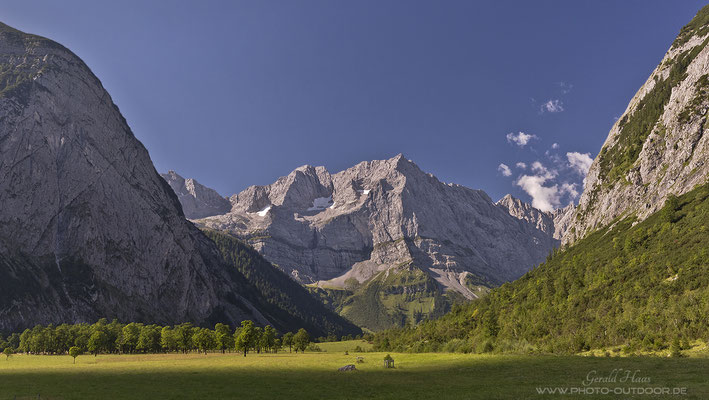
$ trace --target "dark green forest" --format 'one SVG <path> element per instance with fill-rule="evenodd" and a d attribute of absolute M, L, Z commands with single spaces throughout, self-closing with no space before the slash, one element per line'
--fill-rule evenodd
<path fill-rule="evenodd" d="M 250 296 L 257 299 L 259 308 L 263 312 L 270 318 L 282 322 L 282 326 L 276 326 L 281 330 L 291 330 L 302 327 L 317 336 L 335 335 L 340 336 L 349 334 L 354 335 L 362 334 L 361 329 L 329 309 L 311 294 L 307 290 L 261 256 L 257 251 L 230 235 L 207 229 L 203 231 L 217 246 L 227 264 L 236 268 L 257 291 L 257 295 Z"/>
<path fill-rule="evenodd" d="M 576 353 L 586 350 L 621 346 L 625 352 L 665 350 L 678 341 L 686 346 L 690 340 L 709 340 L 709 184 L 705 184 L 678 198 L 671 195 L 662 209 L 638 224 L 634 215 L 617 220 L 608 227 L 595 231 L 570 247 L 554 251 L 545 262 L 519 279 L 492 290 L 488 296 L 464 305 L 455 306 L 451 312 L 438 320 L 424 322 L 414 327 L 386 331 L 375 335 L 375 349 L 416 352 L 423 351 Z"/>

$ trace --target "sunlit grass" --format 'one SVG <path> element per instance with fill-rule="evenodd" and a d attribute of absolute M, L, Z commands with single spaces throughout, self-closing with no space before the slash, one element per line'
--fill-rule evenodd
<path fill-rule="evenodd" d="M 681 398 L 709 399 L 709 385 L 704 377 L 709 368 L 709 360 L 705 358 L 672 359 L 653 357 L 574 357 L 441 354 L 406 354 L 392 353 L 396 363 L 396 369 L 383 369 L 384 353 L 343 353 L 351 343 L 320 343 L 328 352 L 298 354 L 290 353 L 241 355 L 216 353 L 207 355 L 187 354 L 80 356 L 74 366 L 70 356 L 38 356 L 16 355 L 7 360 L 0 359 L 0 399 L 28 398 L 57 399 L 93 399 L 98 398 L 121 399 L 152 398 L 188 399 L 200 398 L 221 399 L 241 398 L 256 399 L 365 399 L 530 399 L 545 398 L 536 394 L 536 386 L 579 386 L 588 373 L 593 370 L 605 375 L 618 368 L 636 370 L 652 379 L 652 385 L 687 386 L 689 395 Z M 338 372 L 337 368 L 347 364 L 356 364 L 357 372 Z M 355 363 L 358 356 L 364 357 L 364 363 Z"/>
<path fill-rule="evenodd" d="M 323 343 L 319 343 L 316 345 L 326 352 L 346 352 L 344 351 L 353 352 L 358 347 L 365 351 L 371 350 L 373 345 L 364 340 L 348 340 L 350 341 L 327 342 Z"/>

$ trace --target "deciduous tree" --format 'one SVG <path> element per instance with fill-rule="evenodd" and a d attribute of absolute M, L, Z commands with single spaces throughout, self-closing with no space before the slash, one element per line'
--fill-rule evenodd
<path fill-rule="evenodd" d="M 296 352 L 299 350 L 303 353 L 310 343 L 310 336 L 305 329 L 301 328 L 293 337 L 294 345 Z"/>
<path fill-rule="evenodd" d="M 229 326 L 218 322 L 215 326 L 215 331 L 216 347 L 223 352 L 224 354 L 225 350 L 233 348 L 235 345 L 234 337 Z"/>
<path fill-rule="evenodd" d="M 246 320 L 241 322 L 241 328 L 237 331 L 238 335 L 235 339 L 235 345 L 237 350 L 243 351 L 244 358 L 246 357 L 248 350 L 253 346 L 255 339 L 255 327 L 253 322 L 249 320 Z"/>
<path fill-rule="evenodd" d="M 285 333 L 282 339 L 282 345 L 284 346 L 288 346 L 289 348 L 289 352 L 292 352 L 292 347 L 294 343 L 293 341 L 294 335 L 292 332 L 289 332 Z"/>
<path fill-rule="evenodd" d="M 82 354 L 82 352 L 80 348 L 75 346 L 69 349 L 69 355 L 73 358 L 73 362 L 75 365 L 76 359 L 77 357 Z"/>

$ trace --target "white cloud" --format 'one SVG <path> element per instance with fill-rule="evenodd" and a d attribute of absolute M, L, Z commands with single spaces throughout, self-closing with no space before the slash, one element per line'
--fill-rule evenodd
<path fill-rule="evenodd" d="M 561 81 L 563 82 L 558 82 L 558 84 L 561 89 L 562 94 L 568 94 L 573 89 L 573 85 L 567 82 L 565 82 Z"/>
<path fill-rule="evenodd" d="M 569 167 L 563 163 L 555 163 L 553 167 L 547 167 L 539 161 L 535 161 L 529 165 L 529 173 L 516 180 L 515 184 L 524 190 L 532 199 L 532 206 L 543 211 L 552 211 L 561 206 L 563 198 L 568 202 L 572 202 L 578 198 L 580 194 L 579 189 L 579 183 L 573 182 L 573 180 L 564 182 L 557 182 L 566 175 Z"/>
<path fill-rule="evenodd" d="M 537 135 L 531 134 L 527 134 L 523 132 L 518 132 L 517 134 L 513 133 L 508 133 L 506 136 L 508 142 L 513 143 L 520 147 L 524 147 L 533 139 L 538 139 Z"/>
<path fill-rule="evenodd" d="M 532 197 L 532 206 L 543 211 L 551 211 L 560 204 L 560 198 L 558 185 L 548 186 L 543 186 L 549 178 L 543 175 L 529 176 L 531 175 L 524 175 L 517 180 L 517 185 L 521 187 L 524 191 Z"/>
<path fill-rule="evenodd" d="M 546 150 L 545 155 L 548 159 L 550 161 L 556 166 L 559 167 L 566 167 L 566 166 L 563 159 L 557 154 L 550 151 L 552 150 Z"/>
<path fill-rule="evenodd" d="M 541 105 L 541 111 L 542 113 L 547 112 L 554 113 L 563 112 L 564 110 L 563 104 L 560 100 L 556 99 L 551 99 Z"/>
<path fill-rule="evenodd" d="M 580 175 L 585 177 L 593 161 L 589 153 L 567 152 L 566 154 L 570 167 Z"/>
<path fill-rule="evenodd" d="M 526 163 L 522 162 L 517 162 L 516 165 L 517 168 L 522 169 L 526 169 L 527 167 Z"/>
<path fill-rule="evenodd" d="M 574 200 L 579 197 L 579 193 L 577 189 L 576 190 L 577 184 L 575 183 L 563 183 L 560 188 L 561 193 L 565 193 L 569 195 L 570 198 Z"/>
<path fill-rule="evenodd" d="M 557 149 L 561 146 L 557 143 L 553 143 L 551 147 L 553 149 Z"/>
<path fill-rule="evenodd" d="M 498 165 L 498 170 L 503 176 L 508 177 L 512 175 L 512 171 L 511 170 L 506 164 L 502 163 Z"/>
<path fill-rule="evenodd" d="M 526 193 L 532 197 L 532 206 L 543 211 L 551 211 L 560 205 L 560 198 L 563 193 L 557 184 L 545 186 L 547 182 L 553 179 L 557 176 L 557 171 L 548 169 L 538 161 L 531 164 L 531 169 L 536 175 L 523 175 L 517 180 L 516 184 L 523 189 Z"/>
<path fill-rule="evenodd" d="M 553 170 L 549 170 L 545 167 L 538 161 L 536 161 L 531 164 L 531 167 L 532 171 L 542 175 L 548 176 L 549 180 L 557 175 L 557 172 Z"/>

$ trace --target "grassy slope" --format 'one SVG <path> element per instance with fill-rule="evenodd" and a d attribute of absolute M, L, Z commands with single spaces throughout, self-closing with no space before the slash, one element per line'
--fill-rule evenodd
<path fill-rule="evenodd" d="M 413 351 L 440 350 L 448 342 L 456 342 L 464 350 L 489 351 L 491 346 L 499 350 L 561 352 L 566 353 L 611 346 L 627 346 L 625 351 L 665 350 L 675 338 L 706 341 L 709 337 L 709 183 L 680 197 L 674 207 L 668 206 L 637 225 L 630 216 L 611 227 L 595 232 L 567 249 L 556 253 L 548 261 L 518 280 L 495 289 L 485 298 L 455 309 L 439 320 L 425 323 L 414 329 L 393 330 L 379 334 L 374 340 L 384 348 Z"/>
<path fill-rule="evenodd" d="M 368 281 L 349 290 L 311 288 L 311 290 L 333 309 L 358 325 L 373 331 L 414 324 L 426 319 L 440 316 L 450 309 L 450 300 L 448 296 L 443 294 L 436 282 L 428 274 L 411 264 L 405 264 L 389 270 L 380 272 Z"/>
<path fill-rule="evenodd" d="M 267 399 L 285 398 L 292 399 L 482 399 L 609 398 L 613 396 L 545 397 L 535 394 L 538 386 L 578 386 L 592 369 L 606 376 L 614 369 L 635 370 L 652 379 L 650 384 L 617 384 L 621 387 L 636 386 L 684 386 L 688 388 L 686 399 L 709 399 L 709 382 L 703 376 L 709 368 L 709 360 L 705 358 L 668 359 L 648 358 L 609 358 L 440 354 L 393 354 L 397 368 L 386 370 L 380 365 L 385 353 L 364 353 L 365 362 L 357 365 L 358 371 L 346 373 L 335 371 L 338 367 L 355 362 L 356 355 L 324 353 L 289 354 L 280 353 L 273 355 L 250 355 L 245 358 L 235 354 L 175 355 L 80 356 L 74 366 L 69 356 L 15 356 L 8 361 L 0 360 L 0 399 L 36 399 L 38 394 L 44 399 L 94 399 L 98 398 L 123 399 L 148 398 L 190 399 L 201 398 L 215 399 L 232 398 Z"/>
<path fill-rule="evenodd" d="M 214 241 L 228 264 L 236 267 L 251 285 L 254 290 L 249 297 L 256 305 L 273 323 L 277 324 L 276 328 L 282 331 L 295 331 L 302 327 L 309 331 L 313 337 L 326 336 L 331 333 L 339 336 L 347 334 L 360 334 L 361 330 L 355 325 L 328 309 L 299 284 L 286 275 L 266 260 L 251 247 L 228 235 L 210 230 L 203 230 L 207 237 Z"/>

